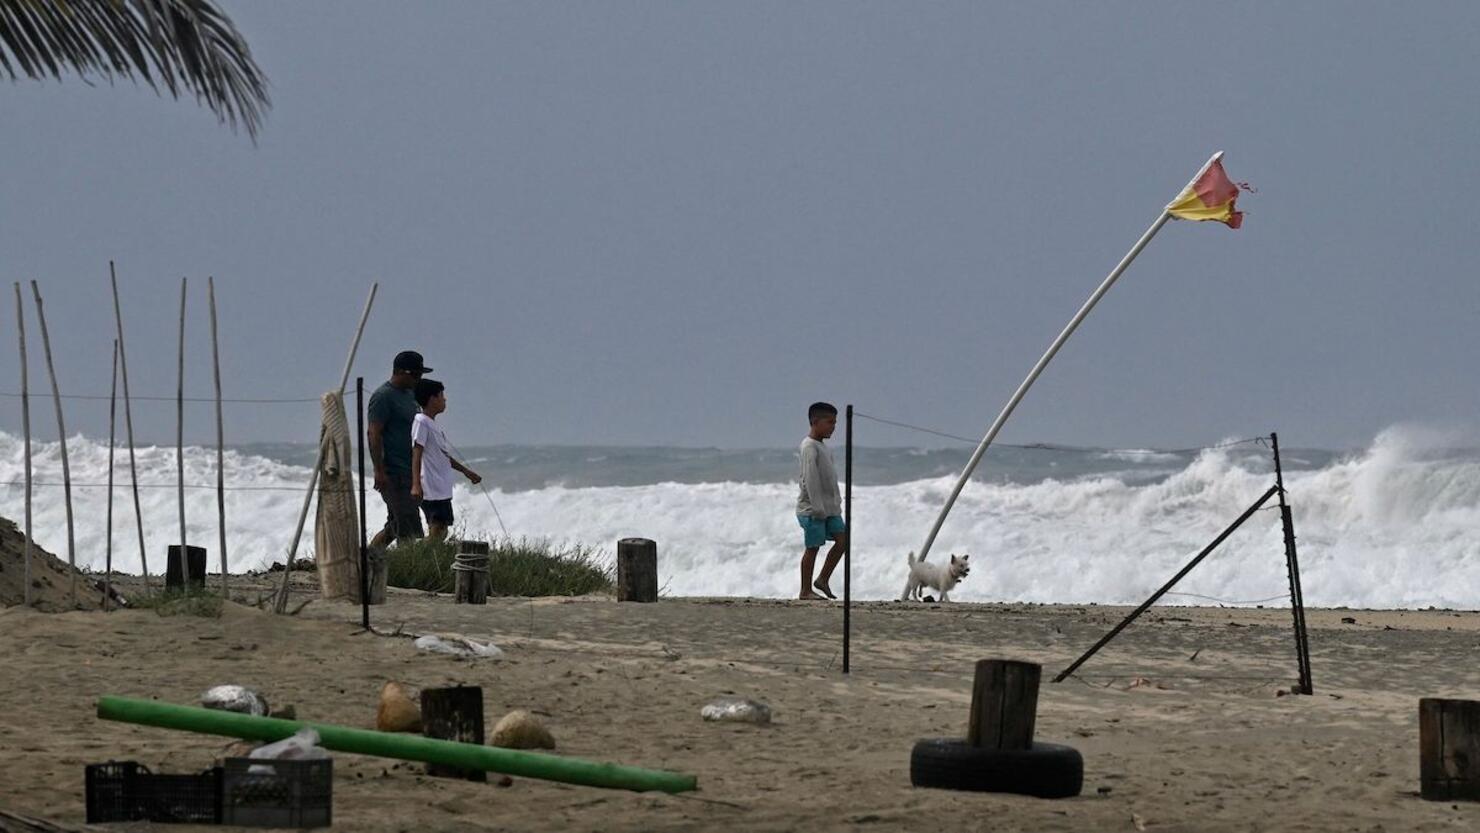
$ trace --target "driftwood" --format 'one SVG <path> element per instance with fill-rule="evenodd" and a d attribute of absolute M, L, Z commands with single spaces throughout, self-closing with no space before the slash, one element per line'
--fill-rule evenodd
<path fill-rule="evenodd" d="M 352 445 L 342 397 L 330 391 L 322 396 L 322 424 L 319 454 L 318 500 L 315 522 L 315 558 L 322 597 L 326 599 L 348 598 L 360 602 L 359 528 L 352 470 Z"/>

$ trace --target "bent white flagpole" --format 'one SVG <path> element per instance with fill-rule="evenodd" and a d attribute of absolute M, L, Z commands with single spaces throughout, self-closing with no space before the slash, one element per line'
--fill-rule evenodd
<path fill-rule="evenodd" d="M 1098 302 L 1162 227 L 1172 216 L 1164 207 L 1162 212 L 1087 300 L 1034 366 L 992 424 L 969 460 L 936 519 L 919 553 L 919 561 L 925 560 L 948 513 L 988 447 L 1039 375 Z M 1196 183 L 1211 166 L 1221 158 L 1223 152 L 1219 151 L 1211 156 L 1188 183 Z"/>

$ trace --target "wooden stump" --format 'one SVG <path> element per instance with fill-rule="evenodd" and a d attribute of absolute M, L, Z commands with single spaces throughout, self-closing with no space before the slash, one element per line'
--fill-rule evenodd
<path fill-rule="evenodd" d="M 981 660 L 976 663 L 967 741 L 971 746 L 1007 750 L 1025 750 L 1032 748 L 1039 686 L 1042 666 L 1033 663 L 1004 660 Z"/>
<path fill-rule="evenodd" d="M 484 745 L 483 701 L 481 686 L 459 686 L 455 687 L 423 689 L 421 693 L 422 730 L 425 737 Z M 427 772 L 430 776 L 457 778 L 473 781 L 487 781 L 487 773 L 481 770 L 470 770 L 439 764 L 427 763 Z"/>
<path fill-rule="evenodd" d="M 653 602 L 657 600 L 658 592 L 657 569 L 657 542 L 642 538 L 625 538 L 618 541 L 617 552 L 617 601 Z"/>
<path fill-rule="evenodd" d="M 1421 798 L 1428 800 L 1455 800 L 1480 801 L 1480 702 L 1454 699 L 1422 698 L 1420 702 L 1420 756 Z"/>
<path fill-rule="evenodd" d="M 459 553 L 454 562 L 455 582 L 455 602 L 461 604 L 486 604 L 489 588 L 488 564 L 490 548 L 488 542 L 478 541 L 460 541 Z"/>
<path fill-rule="evenodd" d="M 167 556 L 166 589 L 184 591 L 188 589 L 203 590 L 205 586 L 206 570 L 206 549 L 192 545 L 184 547 L 186 556 L 182 562 L 180 545 L 168 545 Z"/>

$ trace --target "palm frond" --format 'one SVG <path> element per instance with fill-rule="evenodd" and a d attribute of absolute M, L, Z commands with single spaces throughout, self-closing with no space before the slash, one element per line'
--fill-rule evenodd
<path fill-rule="evenodd" d="M 250 49 L 228 16 L 210 0 L 0 0 L 0 76 L 60 79 L 66 70 L 83 77 L 130 78 L 177 98 L 187 91 L 234 129 L 240 125 L 255 140 L 269 103 L 264 75 L 252 57 Z"/>

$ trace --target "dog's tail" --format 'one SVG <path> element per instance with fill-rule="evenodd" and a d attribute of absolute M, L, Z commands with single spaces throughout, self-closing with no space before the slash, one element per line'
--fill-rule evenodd
<path fill-rule="evenodd" d="M 917 561 L 915 554 L 912 550 L 908 555 L 908 563 L 913 566 Z"/>

